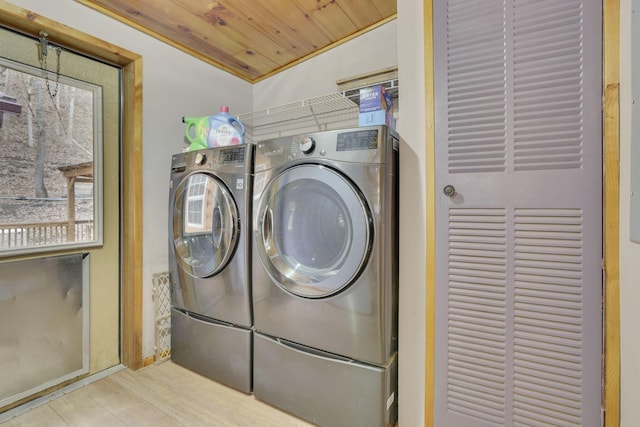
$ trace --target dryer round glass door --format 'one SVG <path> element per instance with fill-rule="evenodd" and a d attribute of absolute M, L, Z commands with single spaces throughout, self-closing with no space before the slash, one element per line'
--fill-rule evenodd
<path fill-rule="evenodd" d="M 239 218 L 237 207 L 232 195 L 224 183 L 214 176 L 206 173 L 199 172 L 188 175 L 178 184 L 173 209 L 173 240 L 177 260 L 186 273 L 196 277 L 207 277 L 215 274 L 224 268 L 232 256 L 237 245 L 239 231 L 238 222 Z"/>
<path fill-rule="evenodd" d="M 319 298 L 330 296 L 344 289 L 358 277 L 368 258 L 373 237 L 373 223 L 369 209 L 362 196 L 349 180 L 326 166 L 305 164 L 287 169 L 268 184 L 258 204 L 255 233 L 257 252 L 267 272 L 277 285 L 286 291 L 302 297 Z"/>

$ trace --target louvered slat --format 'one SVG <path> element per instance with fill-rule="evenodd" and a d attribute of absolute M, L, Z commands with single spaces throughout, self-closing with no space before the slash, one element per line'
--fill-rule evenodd
<path fill-rule="evenodd" d="M 566 169 L 580 168 L 582 164 L 582 125 L 583 117 L 582 102 L 582 16 L 580 0 L 568 0 L 559 2 L 555 0 L 532 1 L 516 0 L 514 5 L 513 66 L 514 104 L 514 162 L 516 171 Z"/>
<path fill-rule="evenodd" d="M 457 0 L 448 2 L 447 27 L 447 68 L 448 72 L 447 91 L 448 105 L 447 109 L 448 119 L 449 169 L 451 173 L 472 172 L 490 172 L 503 171 L 505 167 L 505 104 L 506 100 L 505 83 L 505 30 L 504 3 L 498 0 Z"/>
<path fill-rule="evenodd" d="M 505 211 L 501 209 L 452 209 L 449 216 L 450 234 L 448 306 L 448 407 L 450 411 L 499 424 L 504 422 L 505 400 L 505 348 L 506 304 L 504 299 L 506 282 L 506 242 Z"/>
<path fill-rule="evenodd" d="M 581 392 L 583 333 L 581 326 L 583 313 L 582 302 L 582 211 L 578 209 L 515 209 L 515 250 L 514 367 L 514 421 L 523 425 L 538 424 L 565 426 L 581 426 L 582 398 Z M 551 260 L 545 255 L 548 249 L 553 249 L 556 254 Z M 553 368 L 553 375 L 548 374 Z"/>

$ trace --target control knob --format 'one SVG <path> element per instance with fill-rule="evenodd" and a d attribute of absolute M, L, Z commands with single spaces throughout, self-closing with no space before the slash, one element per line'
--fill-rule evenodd
<path fill-rule="evenodd" d="M 207 159 L 206 155 L 202 153 L 197 153 L 195 159 L 195 164 L 200 166 L 204 164 L 206 164 L 205 163 Z"/>
<path fill-rule="evenodd" d="M 300 142 L 300 149 L 304 154 L 308 154 L 312 152 L 314 150 L 315 146 L 315 141 L 313 138 L 309 137 L 304 137 Z"/>

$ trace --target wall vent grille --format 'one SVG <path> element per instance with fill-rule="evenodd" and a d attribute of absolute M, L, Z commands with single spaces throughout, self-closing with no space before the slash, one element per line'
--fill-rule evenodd
<path fill-rule="evenodd" d="M 162 272 L 153 275 L 153 295 L 155 311 L 155 353 L 156 363 L 164 361 L 170 358 L 171 344 L 171 318 L 170 313 L 171 305 L 169 272 Z"/>

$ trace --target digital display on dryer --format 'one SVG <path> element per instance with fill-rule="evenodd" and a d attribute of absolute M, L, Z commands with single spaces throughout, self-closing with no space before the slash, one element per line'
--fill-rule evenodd
<path fill-rule="evenodd" d="M 378 129 L 370 129 L 367 130 L 347 132 L 338 134 L 337 141 L 336 151 L 368 150 L 378 148 Z"/>
<path fill-rule="evenodd" d="M 245 157 L 245 147 L 240 147 L 238 148 L 228 149 L 222 150 L 221 155 L 220 161 L 222 164 L 237 163 L 244 163 Z"/>

